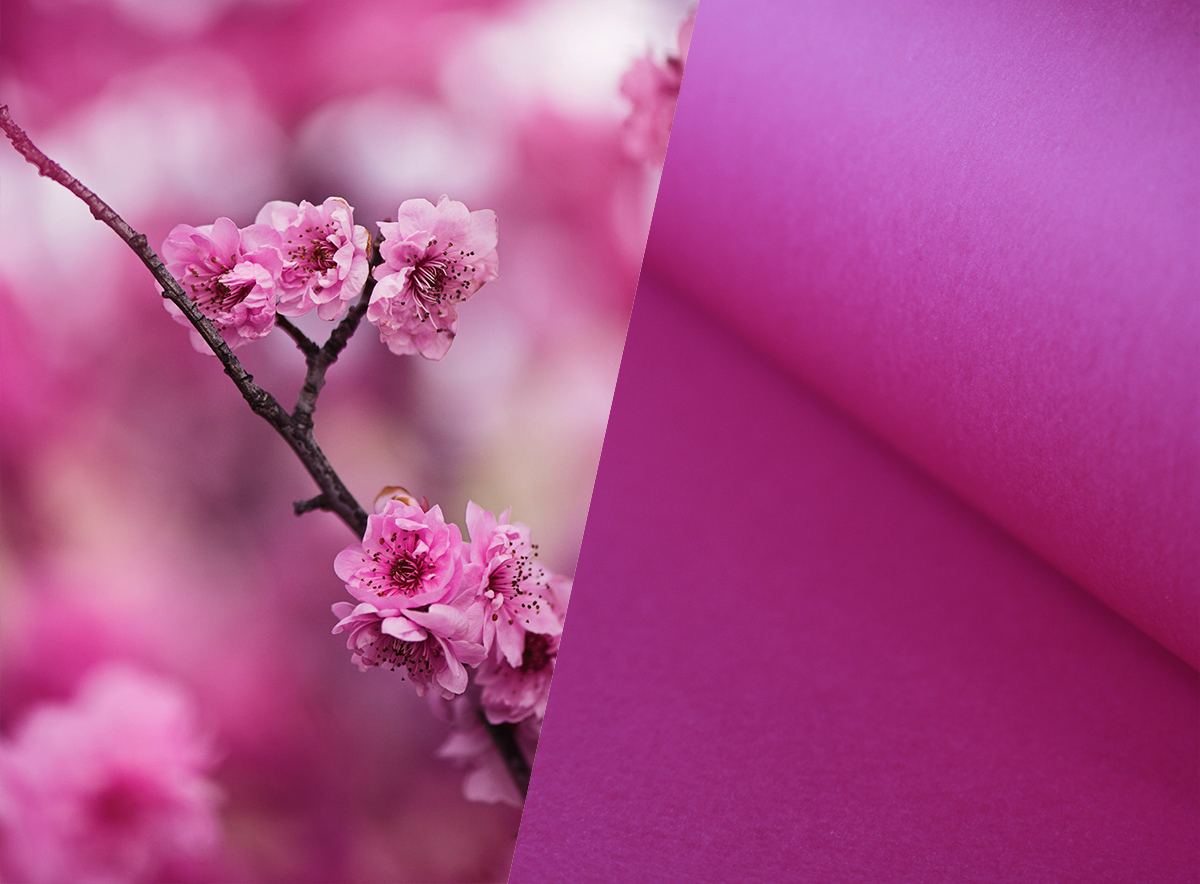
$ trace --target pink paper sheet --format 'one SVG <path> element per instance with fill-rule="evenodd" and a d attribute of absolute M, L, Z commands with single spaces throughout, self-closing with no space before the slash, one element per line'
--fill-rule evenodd
<path fill-rule="evenodd" d="M 1195 671 L 879 442 L 680 300 L 644 280 L 638 295 L 556 676 L 510 881 L 517 882 L 764 881 L 1195 882 L 1200 864 L 1200 697 Z"/>
<path fill-rule="evenodd" d="M 1072 577 L 1197 667 L 1200 662 L 1200 48 L 1200 5 L 1091 3 L 815 2 L 742 4 L 713 0 L 702 8 L 654 223 L 648 266 L 707 307 Z"/>
<path fill-rule="evenodd" d="M 1200 867 L 1200 507 L 1200 8 L 1196 4 L 868 2 L 756 3 L 704 0 L 697 26 L 580 563 L 573 604 L 511 877 L 513 881 L 1198 881 Z"/>

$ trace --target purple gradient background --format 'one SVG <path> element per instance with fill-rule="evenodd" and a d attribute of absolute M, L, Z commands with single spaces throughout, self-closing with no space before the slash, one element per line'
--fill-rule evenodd
<path fill-rule="evenodd" d="M 1197 502 L 1200 498 L 1198 175 L 1200 61 L 1196 5 L 905 4 L 738 4 L 707 0 L 700 13 L 581 557 L 570 620 L 510 880 L 1195 881 L 1200 864 L 1200 703 L 1196 671 L 1087 593 L 1087 589 L 1194 665 L 1200 640 Z"/>

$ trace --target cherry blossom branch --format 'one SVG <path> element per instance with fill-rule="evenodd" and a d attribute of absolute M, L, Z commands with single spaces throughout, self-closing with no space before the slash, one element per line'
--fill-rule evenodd
<path fill-rule="evenodd" d="M 369 273 L 360 298 L 336 327 L 325 344 L 309 353 L 305 352 L 307 369 L 305 379 L 292 414 L 292 420 L 301 425 L 311 427 L 313 422 L 312 415 L 320 392 L 324 385 L 327 370 L 338 358 L 357 328 L 368 306 L 375 281 L 373 274 Z M 382 260 L 377 249 L 372 249 L 369 265 L 372 271 Z"/>
<path fill-rule="evenodd" d="M 293 505 L 297 515 L 319 508 L 337 515 L 360 539 L 367 530 L 367 514 L 340 478 L 313 437 L 313 412 L 329 367 L 337 360 L 366 313 L 375 280 L 370 272 L 359 300 L 337 325 L 324 345 L 318 346 L 286 318 L 277 316 L 276 323 L 295 341 L 306 359 L 306 378 L 293 411 L 290 415 L 272 394 L 255 383 L 227 343 L 170 272 L 142 233 L 138 232 L 94 192 L 41 151 L 12 117 L 6 104 L 0 106 L 0 127 L 19 154 L 37 169 L 39 174 L 61 185 L 87 205 L 93 217 L 109 226 L 141 260 L 162 288 L 163 296 L 175 304 L 212 350 L 252 411 L 267 421 L 288 444 L 319 487 L 321 494 Z M 493 741 L 523 797 L 528 791 L 531 767 L 518 746 L 513 725 L 493 725 L 484 720 Z M 380 262 L 378 247 L 372 247 L 370 264 L 372 268 Z"/>
<path fill-rule="evenodd" d="M 39 174 L 60 184 L 87 205 L 93 217 L 109 226 L 139 258 L 162 288 L 163 296 L 176 305 L 216 355 L 224 369 L 252 410 L 270 424 L 292 449 L 321 490 L 322 508 L 337 515 L 360 537 L 366 528 L 366 513 L 345 486 L 311 434 L 311 420 L 306 423 L 295 421 L 272 394 L 256 384 L 211 322 L 203 314 L 149 244 L 146 236 L 133 228 L 102 199 L 34 145 L 28 135 L 12 118 L 7 105 L 0 105 L 0 127 L 18 152 L 38 170 Z"/>

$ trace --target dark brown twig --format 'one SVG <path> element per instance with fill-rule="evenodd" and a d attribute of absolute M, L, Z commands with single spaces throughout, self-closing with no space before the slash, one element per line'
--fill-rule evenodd
<path fill-rule="evenodd" d="M 488 721 L 484 712 L 480 709 L 479 714 L 480 719 L 488 730 L 495 746 L 505 763 L 522 796 L 527 796 L 531 773 L 531 768 L 516 740 L 516 731 L 514 726 L 492 724 Z"/>
<path fill-rule="evenodd" d="M 276 314 L 275 325 L 291 337 L 307 360 L 319 353 L 320 347 L 286 317 Z"/>
<path fill-rule="evenodd" d="M 93 216 L 113 229 L 146 266 L 162 288 L 163 296 L 176 305 L 206 342 L 253 411 L 269 423 L 288 444 L 320 488 L 320 495 L 294 503 L 296 515 L 319 509 L 336 514 L 360 539 L 366 532 L 368 516 L 335 471 L 313 437 L 313 412 L 329 367 L 338 359 L 366 312 L 375 280 L 370 272 L 360 298 L 339 323 L 323 346 L 318 346 L 285 317 L 276 317 L 276 323 L 294 340 L 305 357 L 308 371 L 294 410 L 290 415 L 272 394 L 257 385 L 214 326 L 191 299 L 148 243 L 146 236 L 136 231 L 96 194 L 35 146 L 22 128 L 14 122 L 6 105 L 0 105 L 0 127 L 18 152 L 44 176 L 63 186 L 87 205 Z M 527 793 L 531 768 L 516 742 L 513 725 L 493 725 L 483 720 L 522 795 Z M 378 248 L 371 247 L 371 269 L 380 262 Z"/>
<path fill-rule="evenodd" d="M 292 413 L 292 419 L 299 425 L 311 427 L 317 399 L 325 383 L 325 376 L 328 369 L 338 358 L 357 328 L 368 307 L 375 282 L 373 272 L 369 274 L 359 299 L 333 330 L 324 345 L 306 354 L 306 376 Z M 373 270 L 381 260 L 377 249 L 372 249 L 368 266 Z"/>
<path fill-rule="evenodd" d="M 315 497 L 294 502 L 293 507 L 295 515 L 299 516 L 311 511 L 320 509 L 324 509 L 327 503 L 323 495 L 317 495 Z"/>

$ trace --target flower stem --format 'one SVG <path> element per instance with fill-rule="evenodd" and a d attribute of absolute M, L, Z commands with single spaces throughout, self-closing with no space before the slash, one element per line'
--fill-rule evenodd
<path fill-rule="evenodd" d="M 516 740 L 516 731 L 514 725 L 504 724 L 492 724 L 481 709 L 478 714 L 489 733 L 495 746 L 505 763 L 522 796 L 527 797 L 531 773 L 531 768 Z"/>

